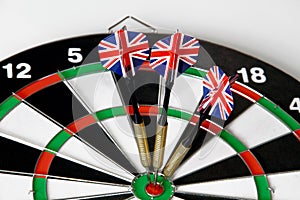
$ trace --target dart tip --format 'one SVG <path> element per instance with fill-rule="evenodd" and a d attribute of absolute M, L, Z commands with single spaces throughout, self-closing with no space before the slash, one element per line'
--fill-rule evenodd
<path fill-rule="evenodd" d="M 147 175 L 148 183 L 151 183 L 151 179 L 150 172 L 151 171 L 147 170 Z"/>
<path fill-rule="evenodd" d="M 158 170 L 155 170 L 154 179 L 154 187 L 157 183 L 158 173 Z"/>

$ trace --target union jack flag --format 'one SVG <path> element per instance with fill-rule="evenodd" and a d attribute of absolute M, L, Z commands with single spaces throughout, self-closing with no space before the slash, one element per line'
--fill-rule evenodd
<path fill-rule="evenodd" d="M 127 72 L 131 70 L 133 76 L 135 75 L 135 71 L 140 67 L 149 56 L 149 46 L 147 38 L 143 33 L 133 32 L 124 30 L 120 30 L 115 33 L 105 38 L 99 43 L 98 48 L 99 55 L 101 63 L 104 67 L 124 77 L 127 77 Z"/>
<path fill-rule="evenodd" d="M 169 75 L 173 79 L 178 76 L 182 73 L 192 65 L 196 63 L 199 50 L 200 46 L 199 42 L 196 38 L 185 35 L 181 33 L 176 33 L 171 36 L 162 39 L 156 42 L 152 48 L 150 58 L 150 67 L 156 71 L 162 76 L 167 79 Z"/>
<path fill-rule="evenodd" d="M 233 109 L 234 102 L 233 101 L 233 97 L 230 88 L 229 79 L 227 75 L 217 66 L 213 66 L 208 72 L 204 80 L 203 81 L 203 99 L 199 106 L 198 111 L 204 110 L 210 106 L 212 106 L 210 110 L 209 115 L 219 118 L 226 121 Z"/>

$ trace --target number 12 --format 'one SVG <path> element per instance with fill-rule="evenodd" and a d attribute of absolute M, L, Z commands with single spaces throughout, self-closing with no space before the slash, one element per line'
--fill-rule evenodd
<path fill-rule="evenodd" d="M 21 71 L 17 74 L 16 78 L 20 79 L 24 79 L 31 78 L 31 74 L 28 73 L 31 71 L 31 66 L 29 64 L 25 63 L 18 63 L 20 64 L 16 65 L 16 69 L 22 69 L 22 71 Z M 1 67 L 4 69 L 6 69 L 7 73 L 7 78 L 13 78 L 13 65 L 14 64 L 10 63 L 4 66 Z"/>

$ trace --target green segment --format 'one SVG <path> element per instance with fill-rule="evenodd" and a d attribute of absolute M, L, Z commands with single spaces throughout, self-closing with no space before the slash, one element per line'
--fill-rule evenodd
<path fill-rule="evenodd" d="M 154 197 L 153 197 L 148 194 L 147 193 L 145 189 L 149 182 L 148 183 L 148 179 L 147 174 L 145 174 L 141 176 L 137 176 L 133 181 L 132 184 L 133 192 L 137 198 L 144 200 L 166 200 L 171 199 L 172 195 L 173 196 L 175 188 L 174 187 L 172 183 L 167 179 L 166 179 L 161 175 L 158 176 L 157 179 L 158 182 L 162 184 L 161 185 L 164 189 L 163 193 L 161 195 Z M 154 182 L 154 174 L 150 174 L 151 183 L 152 182 Z"/>
<path fill-rule="evenodd" d="M 0 106 L 0 120 L 1 120 L 12 110 L 19 104 L 22 102 L 15 97 L 14 96 L 10 96 L 8 99 L 3 102 Z"/>
<path fill-rule="evenodd" d="M 66 141 L 71 137 L 72 137 L 71 135 L 64 130 L 60 132 L 53 138 L 52 139 L 48 144 L 46 147 L 46 148 L 55 151 L 53 152 L 58 152 L 59 150 Z"/>
<path fill-rule="evenodd" d="M 254 177 L 256 185 L 258 192 L 257 190 L 258 194 L 258 199 L 261 200 L 271 200 L 271 196 L 269 188 L 268 182 L 265 176 L 256 176 Z"/>
<path fill-rule="evenodd" d="M 126 113 L 123 107 L 114 107 L 116 108 L 111 108 L 100 111 L 96 113 L 96 116 L 99 121 L 103 120 L 117 116 L 125 115 Z"/>
<path fill-rule="evenodd" d="M 280 119 L 290 128 L 293 130 L 295 130 L 300 129 L 300 124 L 283 110 L 278 106 L 272 102 L 263 97 L 257 102 L 260 104 L 264 107 L 266 108 L 274 114 Z"/>
<path fill-rule="evenodd" d="M 194 68 L 190 67 L 192 68 L 189 68 L 182 74 L 186 75 L 190 75 L 198 77 L 206 77 L 204 76 L 208 73 L 203 71 L 202 71 L 198 69 Z"/>
<path fill-rule="evenodd" d="M 186 112 L 181 111 L 170 108 L 169 108 L 167 112 L 168 116 L 177 117 L 175 118 L 183 119 L 189 121 L 192 116 L 192 115 Z"/>
<path fill-rule="evenodd" d="M 63 79 L 71 79 L 75 77 L 80 76 L 87 74 L 96 73 L 94 72 L 108 71 L 99 63 L 94 63 L 96 64 L 87 65 L 75 68 L 68 69 L 57 74 Z"/>
<path fill-rule="evenodd" d="M 46 187 L 47 189 L 47 179 L 45 178 L 40 178 L 34 177 L 33 182 L 34 199 L 37 200 L 46 200 L 48 199 L 47 194 Z"/>
<path fill-rule="evenodd" d="M 96 117 L 99 121 L 108 119 L 114 117 L 119 116 L 126 115 L 126 113 L 123 107 L 116 107 L 114 108 L 110 108 L 103 110 L 99 111 L 96 113 Z M 186 112 L 180 111 L 175 109 L 169 108 L 167 113 L 169 117 L 170 116 L 186 120 L 190 120 L 190 119 L 192 115 Z M 160 111 L 161 113 L 161 108 Z"/>
<path fill-rule="evenodd" d="M 239 153 L 243 152 L 247 150 L 246 146 L 243 145 L 240 141 L 225 130 L 221 130 L 223 131 L 221 132 L 220 137 L 224 140 Z"/>

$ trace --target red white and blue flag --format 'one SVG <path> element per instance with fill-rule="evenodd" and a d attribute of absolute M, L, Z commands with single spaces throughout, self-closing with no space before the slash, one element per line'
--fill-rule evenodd
<path fill-rule="evenodd" d="M 147 38 L 143 33 L 133 32 L 124 30 L 120 30 L 115 33 L 105 38 L 99 43 L 98 48 L 99 55 L 101 63 L 104 67 L 124 77 L 127 77 L 127 72 L 131 71 L 132 75 L 134 76 L 139 67 L 140 67 L 149 56 L 149 46 Z"/>
<path fill-rule="evenodd" d="M 229 79 L 227 75 L 222 71 L 222 69 L 217 66 L 213 66 L 208 72 L 206 76 L 203 81 L 203 99 L 199 106 L 198 111 L 204 110 L 210 106 L 211 106 L 210 110 L 209 115 L 219 118 L 226 121 L 232 111 L 234 106 L 233 97 L 230 88 Z"/>
<path fill-rule="evenodd" d="M 198 55 L 200 46 L 199 42 L 196 38 L 185 35 L 181 33 L 176 33 L 171 36 L 162 39 L 156 42 L 152 48 L 150 58 L 150 67 L 156 71 L 162 76 L 166 79 L 171 75 L 173 79 L 178 76 L 191 66 L 195 64 L 197 60 Z"/>

